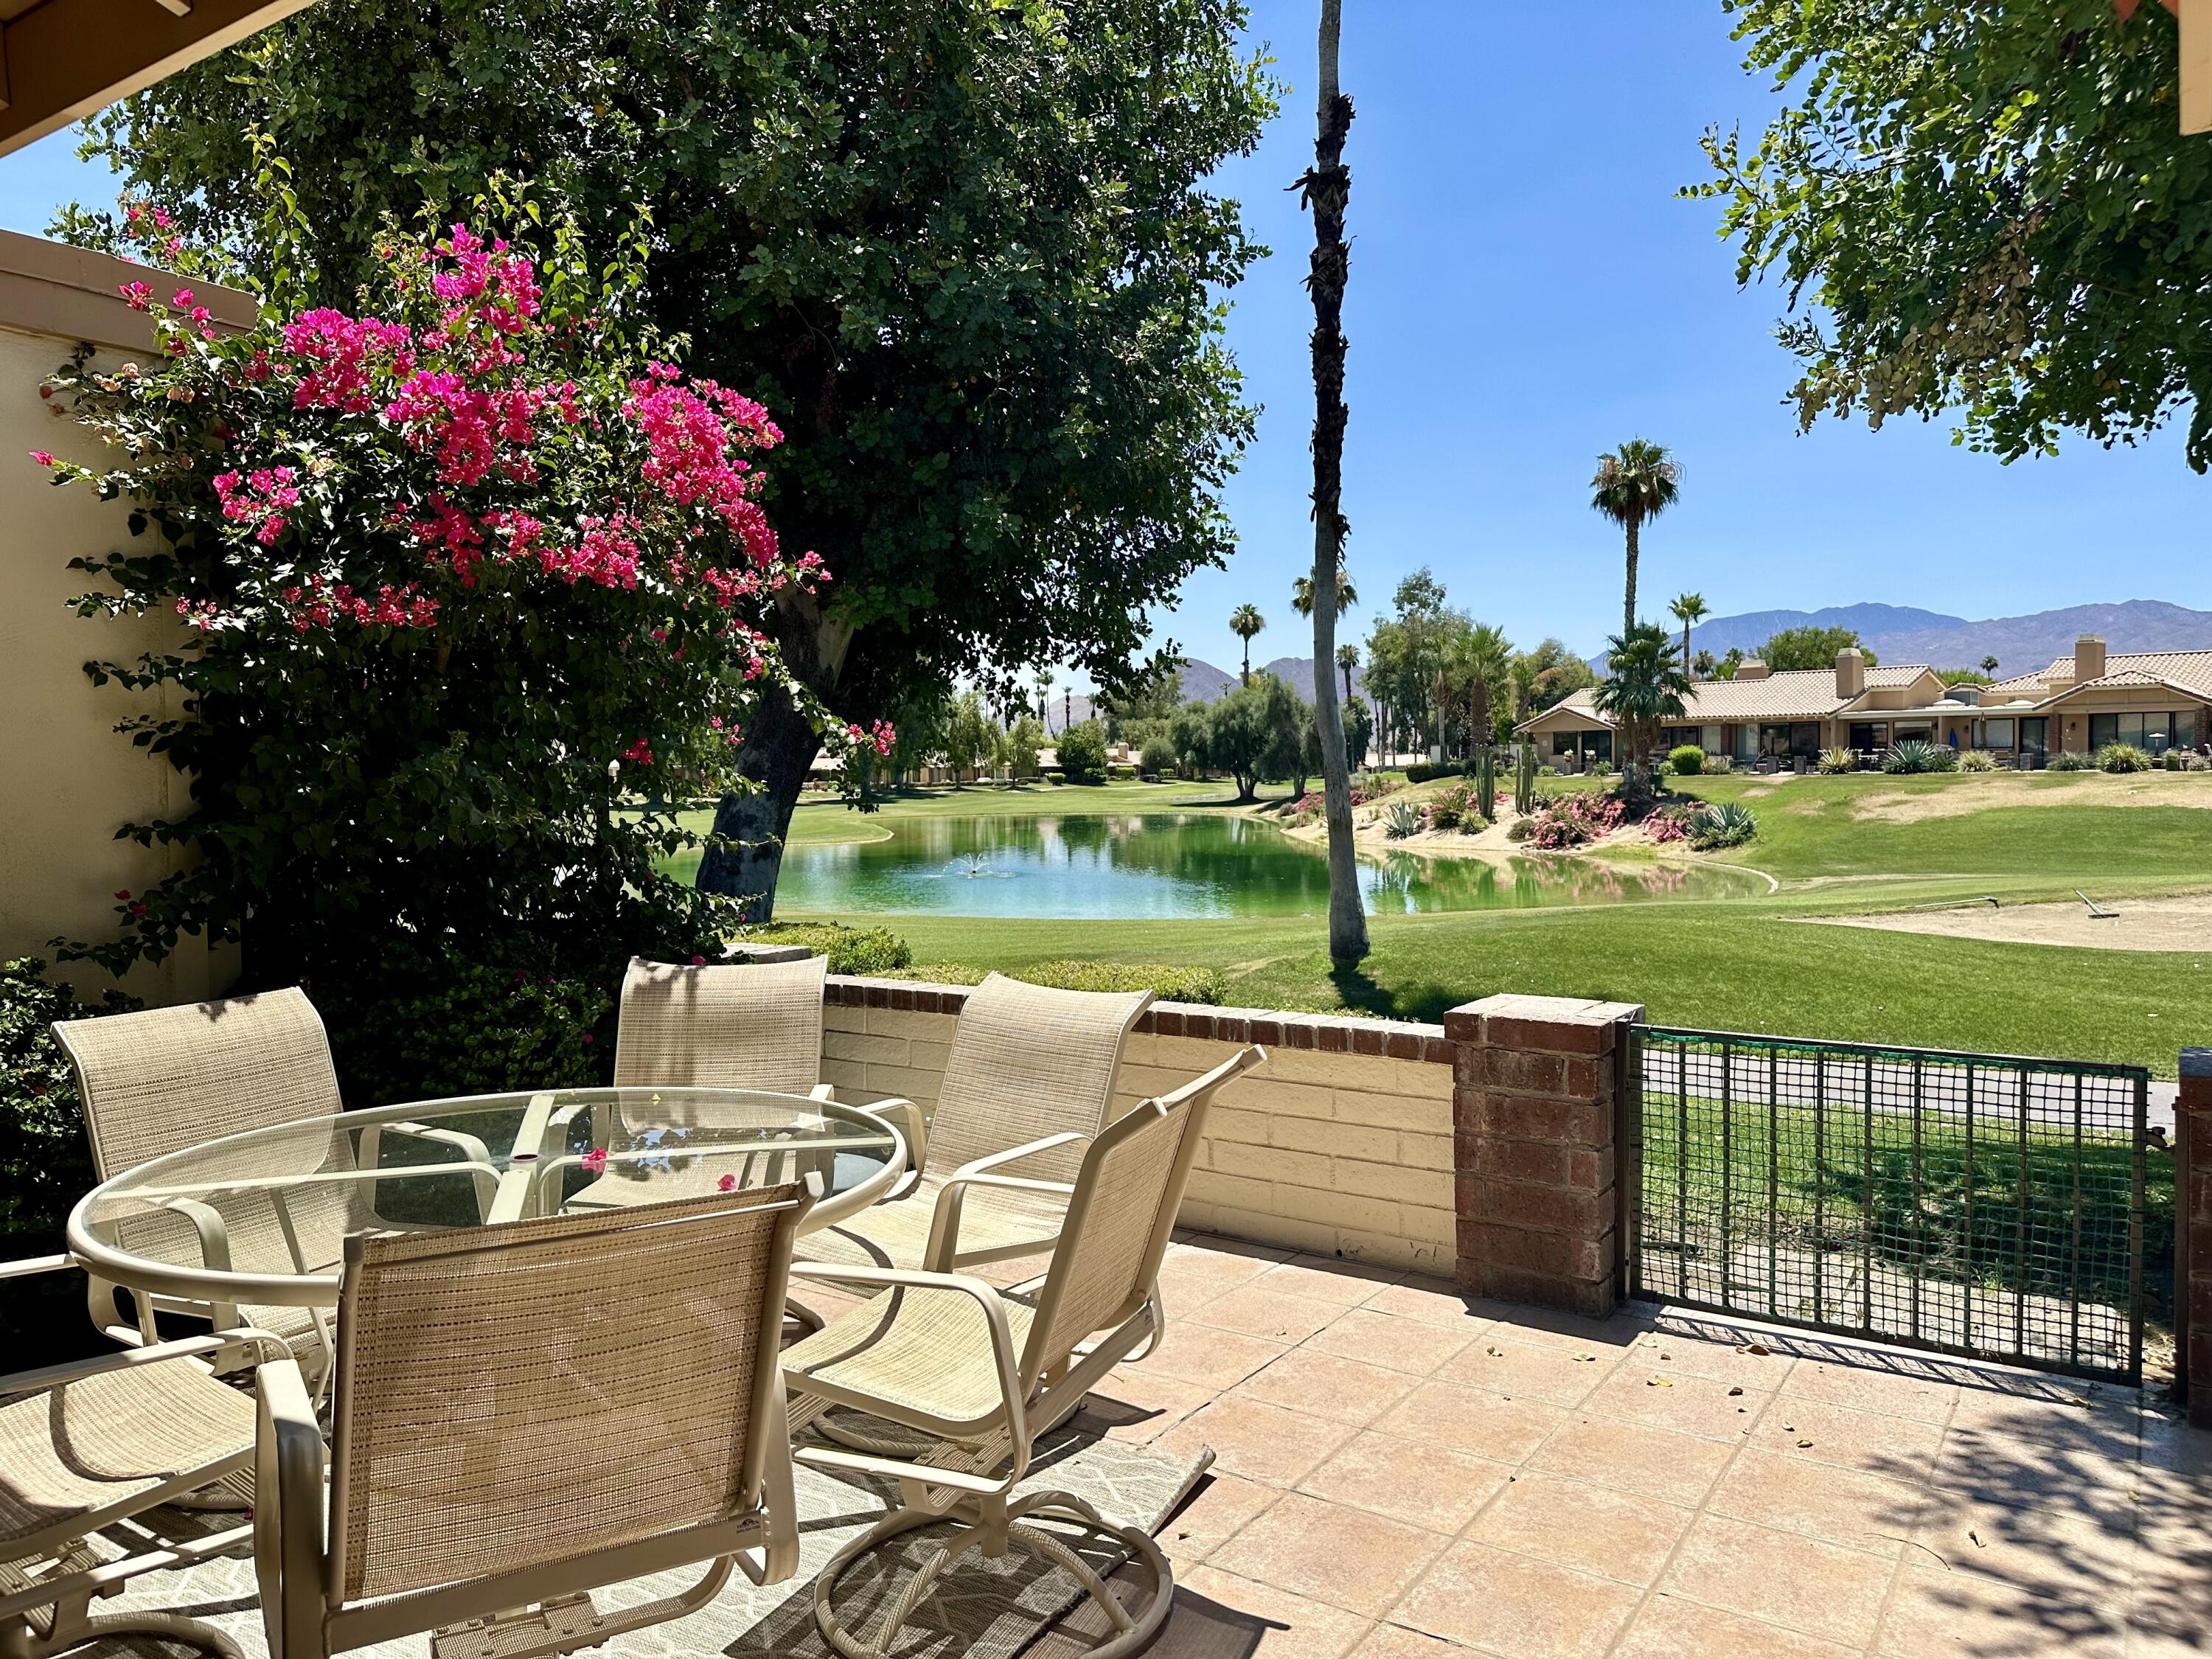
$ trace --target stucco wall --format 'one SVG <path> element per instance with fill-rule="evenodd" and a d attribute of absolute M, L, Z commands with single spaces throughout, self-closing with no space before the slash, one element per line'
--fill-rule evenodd
<path fill-rule="evenodd" d="M 1451 1052 L 1441 1028 L 1317 1016 L 1158 1004 L 1143 1017 L 1126 1050 L 1116 1109 L 1180 1085 L 1254 1041 L 1268 1049 L 1268 1064 L 1224 1089 L 1215 1103 L 1182 1215 L 1185 1225 L 1255 1241 L 1437 1273 L 1452 1270 L 1455 1244 Z M 933 1111 L 963 993 L 960 988 L 835 977 L 825 1012 L 823 1079 L 855 1102 L 897 1094 Z"/>
<path fill-rule="evenodd" d="M 0 232 L 0 708 L 6 718 L 4 787 L 0 787 L 0 957 L 46 954 L 52 937 L 102 939 L 116 934 L 115 890 L 143 890 L 175 869 L 176 853 L 114 840 L 123 823 L 182 814 L 190 805 L 183 777 L 113 730 L 130 714 L 167 709 L 165 696 L 94 687 L 82 668 L 90 658 L 128 659 L 161 639 L 167 625 L 158 619 L 80 619 L 68 602 L 94 584 L 68 562 L 125 545 L 128 504 L 100 501 L 84 486 L 55 489 L 27 454 L 40 448 L 92 466 L 103 464 L 100 446 L 38 396 L 40 385 L 83 337 L 100 343 L 109 362 L 145 353 L 152 343 L 145 319 L 115 296 L 116 281 L 154 274 L 92 254 Z M 135 970 L 126 988 L 154 1002 L 193 1000 L 217 992 L 230 977 L 228 961 L 191 939 L 161 966 Z M 113 983 L 103 972 L 79 966 L 63 975 L 88 990 Z M 218 293 L 219 315 L 235 321 L 245 296 Z"/>

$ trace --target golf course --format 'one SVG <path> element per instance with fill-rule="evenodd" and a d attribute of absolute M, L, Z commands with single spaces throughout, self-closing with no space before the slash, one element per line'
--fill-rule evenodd
<path fill-rule="evenodd" d="M 1370 902 L 1373 952 L 1356 970 L 1334 969 L 1327 956 L 1318 907 L 1286 914 L 1272 899 L 1239 914 L 1010 915 L 978 878 L 908 909 L 836 901 L 841 871 L 859 869 L 859 854 L 915 837 L 912 865 L 924 868 L 947 819 L 981 826 L 946 883 L 992 875 L 990 820 L 1033 820 L 1073 868 L 1106 863 L 1128 831 L 1231 816 L 1269 823 L 1286 804 L 1280 791 L 1240 808 L 1226 786 L 1203 782 L 941 789 L 901 793 L 864 812 L 832 799 L 807 800 L 794 817 L 778 922 L 833 921 L 891 930 L 909 944 L 915 972 L 1006 970 L 1073 959 L 1213 969 L 1227 1004 L 1432 1019 L 1453 1005 L 1500 991 L 1642 1002 L 1655 1022 L 1706 1028 L 2140 1063 L 2171 1078 L 2193 1011 L 2212 995 L 2212 909 L 2160 911 L 2153 899 L 2212 890 L 2212 775 L 2153 772 L 1688 777 L 1671 781 L 1682 792 L 1752 808 L 1759 830 L 1750 843 L 1711 855 L 1629 842 L 1575 854 L 1454 856 L 1451 836 L 1422 836 L 1420 852 L 1382 855 Z M 1511 865 L 1467 902 L 1469 884 L 1421 866 Z M 1271 831 L 1264 861 L 1273 866 L 1293 848 L 1320 878 L 1320 849 Z M 2088 937 L 2094 944 L 2016 943 L 2006 932 L 2021 917 L 2045 918 L 2023 936 Z M 1403 896 L 1417 881 L 1445 897 L 1428 909 Z M 1448 787 L 1439 781 L 1388 796 L 1418 803 Z M 1547 792 L 1588 786 L 1582 780 L 1544 779 Z M 688 879 L 696 854 L 667 866 Z M 2093 919 L 2081 893 L 2114 915 Z M 685 815 L 702 832 L 712 813 Z"/>

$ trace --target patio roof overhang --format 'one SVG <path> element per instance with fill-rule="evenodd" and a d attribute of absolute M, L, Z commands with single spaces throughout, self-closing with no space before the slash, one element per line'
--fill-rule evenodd
<path fill-rule="evenodd" d="M 229 46 L 313 2 L 309 0 L 0 0 L 0 155 L 10 153 Z"/>

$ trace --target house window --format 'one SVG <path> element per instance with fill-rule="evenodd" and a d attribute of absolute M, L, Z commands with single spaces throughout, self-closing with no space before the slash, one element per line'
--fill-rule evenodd
<path fill-rule="evenodd" d="M 2195 748 L 2200 740 L 2197 710 L 2179 711 L 2172 716 L 2172 738 L 2174 745 L 2180 748 Z"/>
<path fill-rule="evenodd" d="M 1994 719 L 1976 722 L 1976 743 L 1978 747 L 1997 750 L 2009 750 L 2014 746 L 2014 721 L 2010 719 Z"/>
<path fill-rule="evenodd" d="M 2158 754 L 2172 744 L 2193 746 L 2196 723 L 2192 714 L 2154 712 L 2089 715 L 2089 748 L 2094 751 L 2112 743 L 2125 744 Z"/>
<path fill-rule="evenodd" d="M 1887 722 L 1852 722 L 1848 727 L 1848 746 L 1856 750 L 1873 750 L 1887 745 Z"/>
<path fill-rule="evenodd" d="M 1700 746 L 1709 753 L 1723 753 L 1723 727 L 1717 725 L 1707 725 L 1699 728 L 1700 735 L 1699 739 Z"/>

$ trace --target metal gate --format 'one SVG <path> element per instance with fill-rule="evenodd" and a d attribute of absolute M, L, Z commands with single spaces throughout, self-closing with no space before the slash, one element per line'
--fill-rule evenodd
<path fill-rule="evenodd" d="M 1764 1319 L 2132 1383 L 2142 1377 L 2148 1073 L 2142 1067 L 1836 1043 L 1640 1025 L 1632 1040 L 1623 1197 L 1635 1294 Z"/>

